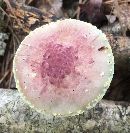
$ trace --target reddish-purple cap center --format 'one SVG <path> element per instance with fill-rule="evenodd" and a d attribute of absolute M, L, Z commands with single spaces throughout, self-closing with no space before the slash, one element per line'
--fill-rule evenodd
<path fill-rule="evenodd" d="M 72 72 L 73 72 L 75 67 L 74 62 L 77 58 L 75 55 L 75 51 L 73 47 L 72 46 L 68 47 L 63 46 L 59 44 L 54 44 L 56 45 L 48 45 L 45 53 L 43 56 L 43 59 L 41 71 L 42 76 L 44 79 L 47 75 L 49 78 L 49 82 L 57 87 L 59 87 L 63 80 L 66 76 L 67 75 L 68 75 Z"/>

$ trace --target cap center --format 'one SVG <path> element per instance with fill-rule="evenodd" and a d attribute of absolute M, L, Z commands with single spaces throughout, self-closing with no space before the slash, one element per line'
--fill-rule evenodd
<path fill-rule="evenodd" d="M 66 47 L 60 44 L 51 45 L 53 44 L 49 45 L 48 44 L 45 54 L 43 56 L 43 60 L 41 70 L 41 74 L 44 79 L 47 75 L 49 78 L 49 82 L 57 87 L 61 87 L 60 86 L 62 83 L 64 78 L 72 72 L 74 71 L 75 67 L 74 63 L 76 59 L 77 59 L 75 55 L 75 51 L 73 47 L 72 46 L 68 47 Z"/>

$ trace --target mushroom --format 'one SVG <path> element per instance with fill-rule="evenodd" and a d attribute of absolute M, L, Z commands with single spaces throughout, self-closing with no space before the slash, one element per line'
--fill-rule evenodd
<path fill-rule="evenodd" d="M 13 63 L 13 69 L 16 85 L 20 93 L 23 98 L 28 104 L 39 112 L 43 113 L 47 115 L 68 116 L 79 114 L 83 112 L 87 109 L 94 107 L 102 98 L 109 87 L 113 76 L 114 70 L 114 59 L 111 48 L 105 35 L 98 29 L 94 26 L 89 23 L 83 22 L 79 20 L 71 19 L 66 19 L 64 20 L 60 20 L 42 26 L 30 32 L 21 43 L 15 55 Z"/>

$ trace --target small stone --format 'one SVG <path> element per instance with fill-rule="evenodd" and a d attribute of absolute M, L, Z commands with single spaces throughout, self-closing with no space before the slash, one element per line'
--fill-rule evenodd
<path fill-rule="evenodd" d="M 97 123 L 93 120 L 88 120 L 85 124 L 85 128 L 90 130 L 93 129 L 96 124 Z"/>

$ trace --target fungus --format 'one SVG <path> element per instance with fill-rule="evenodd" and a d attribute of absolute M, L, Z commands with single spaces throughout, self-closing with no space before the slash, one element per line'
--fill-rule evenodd
<path fill-rule="evenodd" d="M 56 22 L 51 22 L 51 23 L 38 28 L 31 32 L 21 43 L 18 49 L 14 58 L 13 67 L 14 76 L 16 81 L 16 85 L 19 91 L 23 98 L 28 104 L 39 112 L 46 114 L 53 115 L 67 116 L 74 115 L 81 113 L 87 109 L 91 108 L 96 105 L 96 103 L 100 101 L 104 95 L 109 86 L 113 76 L 114 68 L 114 60 L 111 48 L 105 35 L 99 30 L 94 26 L 88 23 L 79 20 L 69 19 L 59 20 Z"/>

